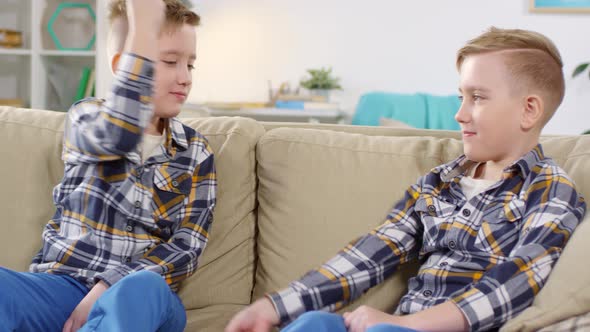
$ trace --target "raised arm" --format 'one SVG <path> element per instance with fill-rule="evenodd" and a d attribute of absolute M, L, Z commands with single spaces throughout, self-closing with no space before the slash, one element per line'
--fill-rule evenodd
<path fill-rule="evenodd" d="M 69 163 L 86 162 L 94 162 L 118 159 L 134 149 L 140 140 L 142 134 L 152 115 L 153 109 L 151 101 L 154 71 L 154 61 L 158 55 L 159 50 L 157 42 L 164 18 L 165 6 L 163 0 L 127 0 L 127 8 L 129 29 L 124 52 L 119 58 L 115 76 L 115 81 L 106 100 L 88 99 L 75 103 L 68 112 L 65 129 L 65 141 L 63 155 L 64 161 Z"/>

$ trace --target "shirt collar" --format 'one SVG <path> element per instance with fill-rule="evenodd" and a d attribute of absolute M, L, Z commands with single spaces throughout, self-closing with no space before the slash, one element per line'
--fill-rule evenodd
<path fill-rule="evenodd" d="M 515 173 L 519 173 L 524 178 L 529 174 L 532 169 L 537 163 L 545 158 L 545 156 L 541 144 L 537 144 L 535 147 L 503 170 L 503 179 L 509 178 Z M 447 182 L 452 182 L 455 178 L 464 176 L 465 172 L 478 162 L 468 160 L 465 155 L 462 155 L 451 162 L 435 167 L 433 170 L 434 173 L 439 173 L 442 181 Z"/>
<path fill-rule="evenodd" d="M 185 150 L 188 149 L 188 144 L 184 127 L 181 121 L 176 118 L 171 118 L 166 120 L 165 127 L 165 140 L 164 145 L 166 152 L 169 157 L 173 157 L 176 153 L 177 149 Z M 141 163 L 141 158 L 136 148 L 126 154 L 126 158 L 136 163 Z"/>
<path fill-rule="evenodd" d="M 174 117 L 167 120 L 167 125 L 165 146 L 168 152 L 172 154 L 173 147 L 172 143 L 176 143 L 174 145 L 184 150 L 188 149 L 188 144 L 184 127 L 181 121 Z"/>

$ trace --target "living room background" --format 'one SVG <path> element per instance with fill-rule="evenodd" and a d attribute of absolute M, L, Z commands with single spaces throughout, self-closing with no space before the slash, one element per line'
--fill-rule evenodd
<path fill-rule="evenodd" d="M 566 78 L 566 95 L 559 111 L 545 129 L 544 134 L 579 134 L 590 127 L 590 80 L 582 78 L 572 79 L 571 73 L 577 64 L 590 60 L 590 44 L 585 42 L 584 31 L 590 31 L 590 14 L 564 14 L 530 13 L 528 0 L 455 0 L 451 1 L 423 0 L 404 1 L 370 0 L 359 2 L 331 0 L 302 0 L 296 1 L 278 0 L 192 0 L 196 9 L 203 18 L 198 37 L 198 57 L 194 80 L 195 85 L 188 102 L 267 101 L 269 79 L 276 88 L 280 82 L 289 81 L 294 87 L 309 68 L 331 66 L 336 76 L 340 77 L 344 90 L 337 92 L 336 97 L 347 112 L 352 113 L 360 95 L 373 90 L 406 93 L 422 92 L 436 94 L 453 94 L 457 92 L 458 78 L 454 63 L 456 51 L 469 39 L 477 35 L 490 26 L 532 29 L 547 35 L 557 44 L 563 58 Z M 108 87 L 109 80 L 97 81 L 97 89 L 99 93 Z M 103 22 L 99 22 L 98 45 L 106 39 L 99 29 Z"/>

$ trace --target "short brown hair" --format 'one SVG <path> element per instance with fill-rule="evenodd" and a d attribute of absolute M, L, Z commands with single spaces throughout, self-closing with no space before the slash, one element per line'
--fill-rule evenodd
<path fill-rule="evenodd" d="M 109 39 L 109 51 L 111 55 L 122 50 L 127 36 L 128 27 L 127 26 L 127 12 L 125 0 L 111 0 L 109 8 L 109 22 L 110 28 Z M 186 1 L 180 0 L 162 0 L 166 6 L 165 21 L 164 25 L 169 28 L 176 28 L 186 24 L 197 27 L 200 23 L 200 16 L 193 11 L 186 5 Z M 115 25 L 119 25 L 116 30 Z"/>
<path fill-rule="evenodd" d="M 522 83 L 526 88 L 535 90 L 541 93 L 545 103 L 545 117 L 543 125 L 547 123 L 563 100 L 565 88 L 562 59 L 557 48 L 551 40 L 542 34 L 533 31 L 516 29 L 503 29 L 492 27 L 487 31 L 470 41 L 458 51 L 456 62 L 457 69 L 460 70 L 465 58 L 471 55 L 500 51 L 506 51 L 506 62 L 507 68 L 517 83 Z"/>
<path fill-rule="evenodd" d="M 165 20 L 166 24 L 177 25 L 188 24 L 194 26 L 198 26 L 200 22 L 200 16 L 188 8 L 182 0 L 162 0 L 166 5 L 166 9 Z M 126 19 L 127 15 L 126 6 L 126 0 L 112 0 L 109 7 L 109 21 L 112 23 L 115 19 L 122 18 Z"/>

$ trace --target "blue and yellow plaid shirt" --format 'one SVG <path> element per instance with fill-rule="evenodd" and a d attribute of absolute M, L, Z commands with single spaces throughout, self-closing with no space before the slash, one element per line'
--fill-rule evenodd
<path fill-rule="evenodd" d="M 395 314 L 411 314 L 448 301 L 454 302 L 463 313 L 473 331 L 486 330 L 497 327 L 529 306 L 546 281 L 552 268 L 574 230 L 585 214 L 586 204 L 565 172 L 544 155 L 539 145 L 505 170 L 501 179 L 482 193 L 467 201 L 459 183 L 473 163 L 462 156 L 451 162 L 435 168 L 407 190 L 404 198 L 397 203 L 383 224 L 350 244 L 318 269 L 310 271 L 301 279 L 290 284 L 288 288 L 268 295 L 278 312 L 283 323 L 293 320 L 303 312 L 313 310 L 336 310 L 392 275 L 399 265 L 418 258 L 422 264 L 417 276 L 410 279 L 408 292 L 400 302 Z"/>
<path fill-rule="evenodd" d="M 100 280 L 112 285 L 125 276 L 135 271 L 148 270 L 161 274 L 172 289 L 177 289 L 178 283 L 192 274 L 197 269 L 197 262 L 206 245 L 216 198 L 216 177 L 213 154 L 205 138 L 173 117 L 166 121 L 165 143 L 159 152 L 142 163 L 138 149 L 145 128 L 154 113 L 151 101 L 154 67 L 151 61 L 132 54 L 123 54 L 116 74 L 116 81 L 107 100 L 87 99 L 73 105 L 68 113 L 62 157 L 65 163 L 65 174 L 60 184 L 55 187 L 53 197 L 56 208 L 55 214 L 45 227 L 42 237 L 43 247 L 33 260 L 30 271 L 70 275 L 90 287 Z"/>

